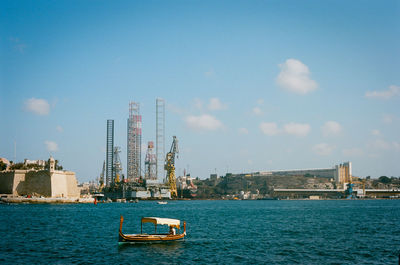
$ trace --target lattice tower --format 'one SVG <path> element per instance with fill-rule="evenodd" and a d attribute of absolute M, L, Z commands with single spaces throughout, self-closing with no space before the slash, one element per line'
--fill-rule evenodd
<path fill-rule="evenodd" d="M 163 181 L 165 174 L 164 163 L 165 165 L 165 100 L 161 98 L 157 98 L 156 101 L 156 176 L 159 181 Z"/>
<path fill-rule="evenodd" d="M 113 181 L 114 183 L 119 182 L 122 180 L 122 163 L 120 158 L 121 148 L 122 147 L 117 146 L 115 148 L 114 146 L 113 164 L 114 170 Z"/>
<path fill-rule="evenodd" d="M 105 186 L 109 187 L 112 182 L 113 172 L 113 158 L 114 138 L 114 120 L 107 120 L 107 128 L 106 149 L 106 173 Z"/>
<path fill-rule="evenodd" d="M 132 181 L 139 178 L 141 174 L 140 166 L 141 164 L 141 148 L 142 126 L 142 118 L 140 114 L 140 107 L 139 103 L 133 102 L 129 102 L 129 115 L 127 129 L 127 177 L 129 181 Z"/>
<path fill-rule="evenodd" d="M 156 180 L 157 179 L 156 170 L 156 156 L 154 152 L 154 143 L 155 142 L 151 141 L 149 143 L 148 141 L 148 146 L 145 159 L 145 178 L 148 179 Z"/>

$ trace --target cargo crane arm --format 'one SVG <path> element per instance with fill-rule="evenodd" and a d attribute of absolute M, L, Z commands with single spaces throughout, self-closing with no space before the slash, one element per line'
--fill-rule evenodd
<path fill-rule="evenodd" d="M 164 167 L 167 172 L 167 179 L 171 194 L 171 197 L 176 198 L 177 196 L 176 180 L 175 169 L 175 155 L 179 154 L 178 145 L 178 141 L 176 137 L 177 136 L 173 136 L 173 140 L 170 151 L 168 152 L 166 156 L 165 167 Z"/>
<path fill-rule="evenodd" d="M 363 193 L 364 197 L 366 195 L 365 190 L 365 186 L 366 182 L 365 179 L 364 179 L 360 181 L 355 181 L 353 180 L 351 174 L 349 178 L 349 183 L 346 185 L 348 186 L 347 190 L 346 190 L 349 196 L 349 198 L 355 197 L 354 196 L 353 194 L 352 196 L 353 188 L 355 183 L 358 184 L 362 184 L 363 189 Z"/>

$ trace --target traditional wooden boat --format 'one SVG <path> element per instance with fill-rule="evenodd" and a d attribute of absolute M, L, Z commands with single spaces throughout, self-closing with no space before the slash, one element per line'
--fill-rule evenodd
<path fill-rule="evenodd" d="M 120 218 L 119 239 L 119 243 L 163 243 L 180 240 L 185 238 L 186 232 L 186 221 L 183 222 L 183 232 L 177 234 L 175 229 L 181 230 L 180 224 L 180 220 L 167 218 L 151 217 L 143 217 L 141 220 L 141 234 L 123 234 L 122 231 L 123 220 L 124 220 L 122 215 Z M 155 228 L 155 234 L 143 234 L 143 223 L 153 223 Z M 168 225 L 169 229 L 169 234 L 157 233 L 157 225 Z"/>

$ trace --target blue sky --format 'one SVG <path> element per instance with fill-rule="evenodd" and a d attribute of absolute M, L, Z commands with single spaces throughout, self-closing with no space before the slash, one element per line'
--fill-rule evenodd
<path fill-rule="evenodd" d="M 23 1 L 0 1 L 0 109 L 2 116 L 0 135 L 0 156 L 14 161 L 14 141 L 17 146 L 17 159 L 47 159 L 50 153 L 68 169 L 76 172 L 79 181 L 87 181 L 99 176 L 105 156 L 106 119 L 115 119 L 115 144 L 122 147 L 122 164 L 126 171 L 126 123 L 129 101 L 140 102 L 143 119 L 143 144 L 155 139 L 155 99 L 160 96 L 166 100 L 166 150 L 170 146 L 173 134 L 178 137 L 181 153 L 177 162 L 178 175 L 186 168 L 195 177 L 205 178 L 215 171 L 219 174 L 279 169 L 324 168 L 346 161 L 352 161 L 354 176 L 400 176 L 400 5 L 397 1 Z"/>

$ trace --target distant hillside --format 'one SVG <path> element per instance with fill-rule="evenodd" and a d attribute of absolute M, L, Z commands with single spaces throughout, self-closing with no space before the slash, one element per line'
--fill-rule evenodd
<path fill-rule="evenodd" d="M 272 189 L 281 189 L 285 188 L 290 189 L 330 189 L 343 188 L 342 186 L 337 187 L 335 182 L 331 179 L 325 177 L 313 176 L 308 174 L 304 175 L 252 175 L 236 174 L 238 175 L 227 174 L 227 175 L 219 178 L 200 180 L 196 180 L 195 183 L 198 187 L 197 198 L 202 199 L 218 199 L 228 195 L 237 195 L 242 191 L 248 191 L 254 194 L 258 193 L 267 197 L 269 196 L 273 196 Z M 372 179 L 369 177 L 362 179 L 353 176 L 354 188 L 363 188 L 363 181 L 364 181 L 366 189 L 400 189 L 400 177 L 390 177 L 382 176 L 378 179 Z"/>
<path fill-rule="evenodd" d="M 289 175 L 291 176 L 273 175 L 259 175 L 251 176 L 242 174 L 240 175 L 229 175 L 212 180 L 211 179 L 203 180 L 197 180 L 195 184 L 198 186 L 197 198 L 220 198 L 224 195 L 228 195 L 237 194 L 241 191 L 250 191 L 255 194 L 258 190 L 260 194 L 270 194 L 274 188 L 285 188 L 332 189 L 336 188 L 335 184 L 328 178 L 307 176 L 297 176 Z"/>

